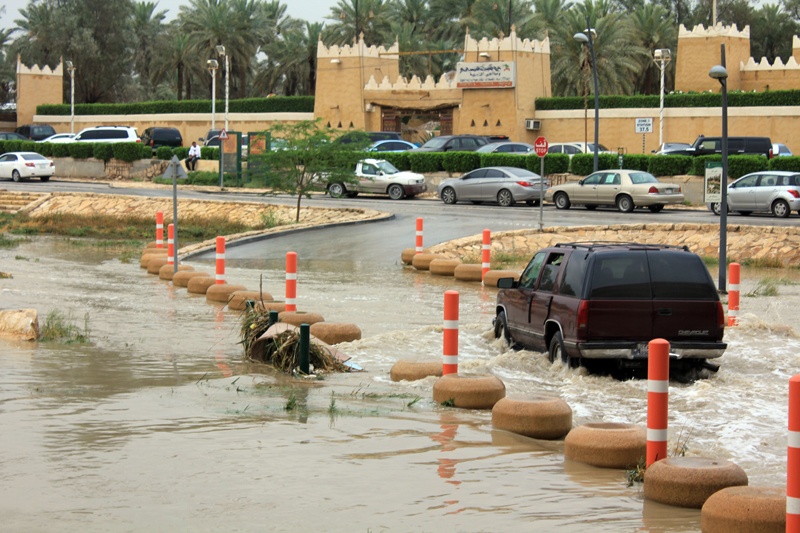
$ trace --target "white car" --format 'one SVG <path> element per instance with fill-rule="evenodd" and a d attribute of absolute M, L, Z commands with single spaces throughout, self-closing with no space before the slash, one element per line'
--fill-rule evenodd
<path fill-rule="evenodd" d="M 594 143 L 574 142 L 566 142 L 564 143 L 550 143 L 548 149 L 548 153 L 565 153 L 571 156 L 575 154 L 588 153 L 594 153 Z M 599 153 L 612 153 L 604 145 L 599 144 Z"/>
<path fill-rule="evenodd" d="M 50 177 L 54 175 L 54 162 L 38 153 L 32 152 L 10 152 L 0 155 L 0 178 L 9 178 L 18 183 L 22 179 L 26 179 L 37 177 L 44 182 L 48 181 Z"/>
<path fill-rule="evenodd" d="M 355 173 L 358 183 L 330 182 L 327 186 L 327 191 L 331 197 L 356 197 L 358 193 L 379 194 L 385 194 L 395 201 L 406 197 L 411 198 L 427 191 L 427 184 L 423 175 L 408 171 L 401 171 L 385 160 L 375 159 L 366 159 L 358 162 Z"/>
<path fill-rule="evenodd" d="M 114 143 L 119 142 L 142 142 L 135 128 L 124 126 L 98 126 L 87 128 L 79 132 L 70 142 Z"/>
<path fill-rule="evenodd" d="M 58 133 L 36 142 L 43 143 L 68 143 L 73 141 L 75 134 L 71 133 Z"/>

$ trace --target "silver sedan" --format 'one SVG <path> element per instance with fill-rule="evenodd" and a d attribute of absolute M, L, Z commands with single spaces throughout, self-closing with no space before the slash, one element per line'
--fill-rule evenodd
<path fill-rule="evenodd" d="M 569 209 L 572 204 L 583 205 L 588 209 L 593 209 L 600 205 L 615 206 L 622 212 L 631 212 L 637 207 L 647 207 L 652 212 L 660 212 L 665 205 L 683 203 L 684 197 L 680 185 L 660 182 L 652 175 L 644 171 L 619 169 L 621 170 L 605 170 L 594 173 L 579 181 L 552 187 L 547 190 L 544 200 L 555 203 L 557 209 Z"/>
<path fill-rule="evenodd" d="M 543 189 L 549 186 L 549 181 L 541 179 L 539 175 L 525 169 L 505 166 L 501 167 L 487 167 L 474 170 L 458 178 L 447 179 L 440 184 L 437 191 L 440 199 L 447 204 L 454 204 L 459 201 L 470 201 L 474 203 L 495 202 L 504 207 L 510 206 L 517 202 L 525 202 L 529 205 L 538 205 L 540 197 L 544 193 Z"/>

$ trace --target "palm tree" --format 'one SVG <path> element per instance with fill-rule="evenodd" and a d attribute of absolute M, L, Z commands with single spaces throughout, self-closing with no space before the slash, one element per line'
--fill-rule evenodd
<path fill-rule="evenodd" d="M 466 31 L 470 28 L 477 28 L 480 23 L 475 13 L 475 5 L 478 0 L 429 0 L 430 11 L 430 15 L 435 24 L 435 28 L 432 32 L 433 39 L 441 39 L 459 41 L 463 41 Z"/>
<path fill-rule="evenodd" d="M 191 79 L 190 66 L 195 65 L 199 67 L 201 63 L 193 52 L 189 36 L 177 30 L 179 25 L 174 22 L 171 29 L 162 34 L 159 39 L 159 52 L 156 56 L 151 71 L 153 83 L 157 85 L 169 80 L 168 85 L 172 86 L 174 81 L 174 95 L 178 100 L 182 100 L 185 93 L 187 99 L 191 99 Z M 202 72 L 202 66 L 196 70 Z"/>
<path fill-rule="evenodd" d="M 497 37 L 510 34 L 511 25 L 521 29 L 529 25 L 533 18 L 532 5 L 531 0 L 479 0 L 474 7 L 474 14 L 481 23 L 470 33 L 477 38 L 488 37 Z"/>
<path fill-rule="evenodd" d="M 787 36 L 797 34 L 798 26 L 778 4 L 767 4 L 759 11 L 751 29 L 751 54 L 754 58 L 765 57 L 772 64 L 778 56 L 785 63 L 792 54 L 791 43 Z"/>
<path fill-rule="evenodd" d="M 382 0 L 338 0 L 338 4 L 331 9 L 331 16 L 325 17 L 333 22 L 324 30 L 324 39 L 327 43 L 342 45 L 355 43 L 363 32 L 366 45 L 384 45 L 391 41 L 389 30 L 388 5 Z"/>
<path fill-rule="evenodd" d="M 630 19 L 631 23 L 635 29 L 639 44 L 649 52 L 648 56 L 643 58 L 636 83 L 636 91 L 645 94 L 658 94 L 660 90 L 660 70 L 652 59 L 652 52 L 657 49 L 669 49 L 675 51 L 677 44 L 677 33 L 676 28 L 669 19 L 668 12 L 659 4 L 649 4 L 635 10 Z M 665 70 L 665 78 L 671 78 Z"/>
<path fill-rule="evenodd" d="M 40 3 L 31 3 L 25 8 L 18 10 L 22 18 L 15 20 L 19 34 L 15 42 L 17 52 L 21 55 L 23 62 L 28 63 L 54 65 L 58 62 L 62 52 L 56 39 L 61 33 L 58 27 L 63 21 L 59 14 L 59 9 L 53 0 L 46 0 Z"/>
<path fill-rule="evenodd" d="M 139 79 L 146 95 L 153 92 L 154 86 L 152 77 L 152 66 L 156 53 L 158 39 L 164 28 L 163 22 L 166 16 L 166 10 L 156 12 L 157 3 L 147 2 L 134 2 L 133 7 L 133 19 L 131 27 L 135 41 L 133 53 L 133 62 L 135 71 L 139 74 Z"/>
<path fill-rule="evenodd" d="M 323 27 L 322 23 L 306 23 L 306 27 L 299 29 L 294 29 L 281 33 L 281 38 L 268 45 L 265 50 L 268 58 L 259 65 L 259 71 L 254 80 L 254 91 L 265 93 L 280 93 L 286 95 L 310 95 L 314 94 L 316 80 L 316 49 L 320 33 Z"/>
<path fill-rule="evenodd" d="M 545 35 L 553 32 L 555 27 L 559 24 L 565 12 L 572 8 L 573 4 L 571 0 L 534 0 L 533 5 L 535 12 L 528 25 L 527 31 L 535 38 L 540 39 L 544 39 Z"/>

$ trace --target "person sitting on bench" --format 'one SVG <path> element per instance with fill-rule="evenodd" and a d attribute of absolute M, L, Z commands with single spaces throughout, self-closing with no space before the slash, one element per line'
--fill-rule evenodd
<path fill-rule="evenodd" d="M 200 159 L 201 151 L 199 146 L 197 146 L 196 142 L 192 142 L 192 145 L 188 151 L 188 155 L 186 159 L 186 164 L 187 170 L 194 171 L 196 168 L 196 162 Z"/>

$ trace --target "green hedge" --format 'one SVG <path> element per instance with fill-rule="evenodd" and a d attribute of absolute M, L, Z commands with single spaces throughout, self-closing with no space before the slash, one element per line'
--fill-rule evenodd
<path fill-rule="evenodd" d="M 443 171 L 442 160 L 443 153 L 437 152 L 414 152 L 408 154 L 410 170 L 420 173 L 426 173 Z"/>
<path fill-rule="evenodd" d="M 70 154 L 69 148 L 72 144 L 64 143 L 53 143 L 52 146 L 52 155 L 54 158 L 65 157 L 71 157 Z"/>
<path fill-rule="evenodd" d="M 211 113 L 211 100 L 158 101 L 114 104 L 100 103 L 75 105 L 75 115 L 130 115 L 153 114 L 196 113 Z M 229 100 L 229 112 L 236 113 L 262 113 L 305 112 L 312 113 L 314 109 L 314 96 L 290 96 L 286 97 L 254 98 Z M 44 104 L 37 106 L 36 114 L 66 116 L 70 116 L 70 104 Z M 224 108 L 224 101 L 216 101 L 217 110 Z"/>
<path fill-rule="evenodd" d="M 409 155 L 407 152 L 385 152 L 378 154 L 372 153 L 368 153 L 367 157 L 375 157 L 387 160 L 397 168 L 402 171 L 406 171 L 411 170 Z"/>
<path fill-rule="evenodd" d="M 113 156 L 113 145 L 109 143 L 93 143 L 93 157 L 97 159 L 105 161 L 109 161 Z"/>
<path fill-rule="evenodd" d="M 689 156 L 675 155 L 655 155 L 651 156 L 646 156 L 649 158 L 647 171 L 655 176 L 665 176 L 684 175 L 688 174 L 693 164 L 693 157 Z"/>
<path fill-rule="evenodd" d="M 188 156 L 189 148 L 187 147 L 176 147 L 176 148 L 172 150 L 173 154 L 173 155 L 177 156 L 179 160 L 183 160 L 187 158 Z"/>
<path fill-rule="evenodd" d="M 74 142 L 76 143 L 69 143 L 67 144 L 69 156 L 76 159 L 83 159 L 92 158 L 94 154 L 93 143 Z"/>
<path fill-rule="evenodd" d="M 481 166 L 481 155 L 473 151 L 467 151 L 465 152 L 446 152 L 442 154 L 441 164 L 444 171 L 453 174 L 461 174 L 472 170 Z"/>
<path fill-rule="evenodd" d="M 156 149 L 155 158 L 162 160 L 171 160 L 174 154 L 173 149 L 167 146 L 161 146 Z M 188 149 L 187 152 L 188 154 Z"/>
<path fill-rule="evenodd" d="M 738 107 L 765 106 L 769 107 L 788 106 L 800 106 L 800 90 L 781 90 L 777 91 L 754 92 L 734 91 L 728 91 L 728 107 Z M 664 108 L 671 108 L 721 107 L 721 93 L 717 92 L 691 93 L 672 93 L 664 96 Z M 607 95 L 600 95 L 599 100 L 600 109 L 627 108 L 660 108 L 660 95 L 635 95 L 629 96 Z M 550 97 L 536 99 L 535 106 L 537 110 L 567 110 L 584 109 L 584 97 Z M 589 108 L 594 109 L 593 99 L 589 99 Z"/>
<path fill-rule="evenodd" d="M 214 147 L 203 146 L 201 149 L 201 159 L 210 160 L 219 160 L 219 148 Z"/>
<path fill-rule="evenodd" d="M 776 170 L 796 172 L 800 172 L 800 157 L 792 156 L 794 157 L 776 157 L 770 160 L 768 166 L 770 170 Z"/>
<path fill-rule="evenodd" d="M 480 167 L 497 166 L 505 166 L 521 168 L 527 168 L 528 160 L 531 156 L 538 162 L 538 157 L 519 154 L 497 153 L 487 153 L 485 154 L 480 154 Z M 536 172 L 538 174 L 538 166 Z"/>

